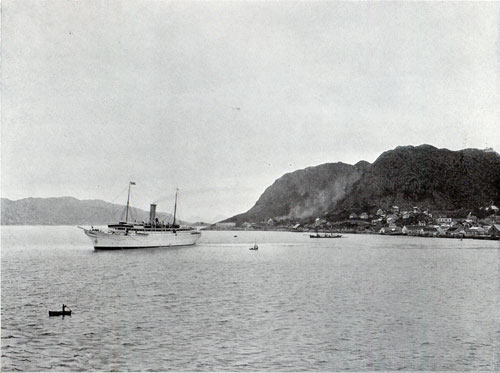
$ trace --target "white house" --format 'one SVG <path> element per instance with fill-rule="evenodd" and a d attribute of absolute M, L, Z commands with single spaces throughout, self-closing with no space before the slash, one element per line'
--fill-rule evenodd
<path fill-rule="evenodd" d="M 437 223 L 440 224 L 451 224 L 452 222 L 452 218 L 446 217 L 440 217 L 437 219 Z"/>
<path fill-rule="evenodd" d="M 408 235 L 422 235 L 424 234 L 424 230 L 422 226 L 414 225 L 405 225 L 402 229 L 402 233 Z"/>

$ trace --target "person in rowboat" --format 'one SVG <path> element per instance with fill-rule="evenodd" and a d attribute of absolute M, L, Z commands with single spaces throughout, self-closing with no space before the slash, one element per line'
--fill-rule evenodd
<path fill-rule="evenodd" d="M 64 303 L 62 306 L 62 311 L 64 315 L 65 309 L 66 307 L 67 309 L 67 307 Z"/>

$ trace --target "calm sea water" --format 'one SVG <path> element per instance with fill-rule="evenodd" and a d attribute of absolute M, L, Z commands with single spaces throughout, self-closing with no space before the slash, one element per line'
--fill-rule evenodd
<path fill-rule="evenodd" d="M 346 235 L 339 239 L 312 239 L 300 233 L 252 232 L 204 232 L 199 244 L 193 247 L 106 252 L 95 252 L 81 231 L 73 227 L 2 227 L 1 250 L 1 362 L 3 370 L 42 371 L 104 370 L 135 371 L 245 371 L 418 370 L 500 370 L 500 242 L 354 235 Z M 48 310 L 59 310 L 64 302 L 74 311 L 70 318 L 48 317 Z M 260 251 L 248 251 L 255 239 Z"/>

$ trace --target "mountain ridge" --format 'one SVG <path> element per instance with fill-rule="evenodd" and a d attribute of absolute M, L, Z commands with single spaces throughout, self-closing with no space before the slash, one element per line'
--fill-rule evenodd
<path fill-rule="evenodd" d="M 399 146 L 381 153 L 373 163 L 360 161 L 352 165 L 342 162 L 326 163 L 286 173 L 277 179 L 265 189 L 252 208 L 245 212 L 223 220 L 241 225 L 246 222 L 260 223 L 269 219 L 282 220 L 304 220 L 320 217 L 333 221 L 347 218 L 350 213 L 374 213 L 378 208 L 387 210 L 396 205 L 403 208 L 412 207 L 443 211 L 466 209 L 473 211 L 491 204 L 500 205 L 500 155 L 494 151 L 469 148 L 455 151 L 424 144 L 417 146 Z M 126 206 L 111 203 L 97 199 L 80 200 L 71 196 L 43 198 L 31 197 L 15 200 L 1 198 L 1 225 L 79 225 L 100 225 L 118 221 Z M 149 212 L 131 206 L 129 212 L 136 221 L 149 221 Z M 172 220 L 172 214 L 158 212 L 159 220 Z"/>
<path fill-rule="evenodd" d="M 415 207 L 439 210 L 454 210 L 462 208 L 474 210 L 492 203 L 500 204 L 500 155 L 496 152 L 471 148 L 454 151 L 444 148 L 440 149 L 428 144 L 422 144 L 417 146 L 407 145 L 388 150 L 379 155 L 373 163 L 360 161 L 353 165 L 340 162 L 312 166 L 283 175 L 267 188 L 250 210 L 227 219 L 223 222 L 233 222 L 240 226 L 243 222 L 256 223 L 270 219 L 281 220 L 295 220 L 325 217 L 330 220 L 346 219 L 350 212 L 360 212 L 374 213 L 378 208 L 389 209 L 395 205 L 402 207 Z M 303 214 L 292 213 L 298 208 L 302 209 Z M 309 198 L 321 195 L 325 198 Z"/>
<path fill-rule="evenodd" d="M 418 146 L 400 146 L 394 149 L 382 153 L 375 161 L 359 181 L 354 184 L 350 194 L 334 208 L 334 213 L 343 210 L 365 210 L 369 212 L 376 208 L 389 209 L 392 205 L 425 207 L 440 210 L 450 210 L 462 208 L 476 209 L 491 202 L 499 203 L 500 195 L 500 156 L 496 153 L 471 148 L 455 151 L 444 148 L 440 149 L 430 145 L 425 144 Z"/>
<path fill-rule="evenodd" d="M 88 199 L 82 200 L 69 196 L 62 197 L 49 197 L 45 198 L 35 197 L 29 197 L 17 200 L 13 200 L 6 198 L 1 198 L 1 225 L 103 225 L 118 221 L 123 217 L 126 206 L 112 203 L 97 199 Z M 135 207 L 129 207 L 129 218 L 139 221 L 149 221 L 149 212 Z M 169 221 L 172 220 L 172 214 L 163 212 L 159 212 L 155 215 L 161 220 Z"/>
<path fill-rule="evenodd" d="M 359 179 L 366 164 L 352 165 L 341 162 L 327 163 L 287 173 L 280 177 L 270 186 L 264 192 L 253 207 L 245 213 L 237 215 L 225 220 L 227 222 L 233 222 L 240 224 L 246 221 L 258 221 L 271 218 L 288 219 L 301 219 L 316 214 L 323 214 L 327 212 L 329 206 L 344 197 L 353 183 Z"/>

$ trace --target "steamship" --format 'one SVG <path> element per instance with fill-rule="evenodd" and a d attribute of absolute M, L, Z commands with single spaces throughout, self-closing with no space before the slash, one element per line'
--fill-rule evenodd
<path fill-rule="evenodd" d="M 136 184 L 130 181 L 129 185 L 125 220 L 115 224 L 109 224 L 107 229 L 86 228 L 80 227 L 84 232 L 92 241 L 95 250 L 112 250 L 168 247 L 194 245 L 202 234 L 193 227 L 182 226 L 176 222 L 177 199 L 178 193 L 176 191 L 173 221 L 172 224 L 160 222 L 156 216 L 156 204 L 150 204 L 150 216 L 149 223 L 144 223 L 128 222 L 130 194 L 130 186 Z"/>

